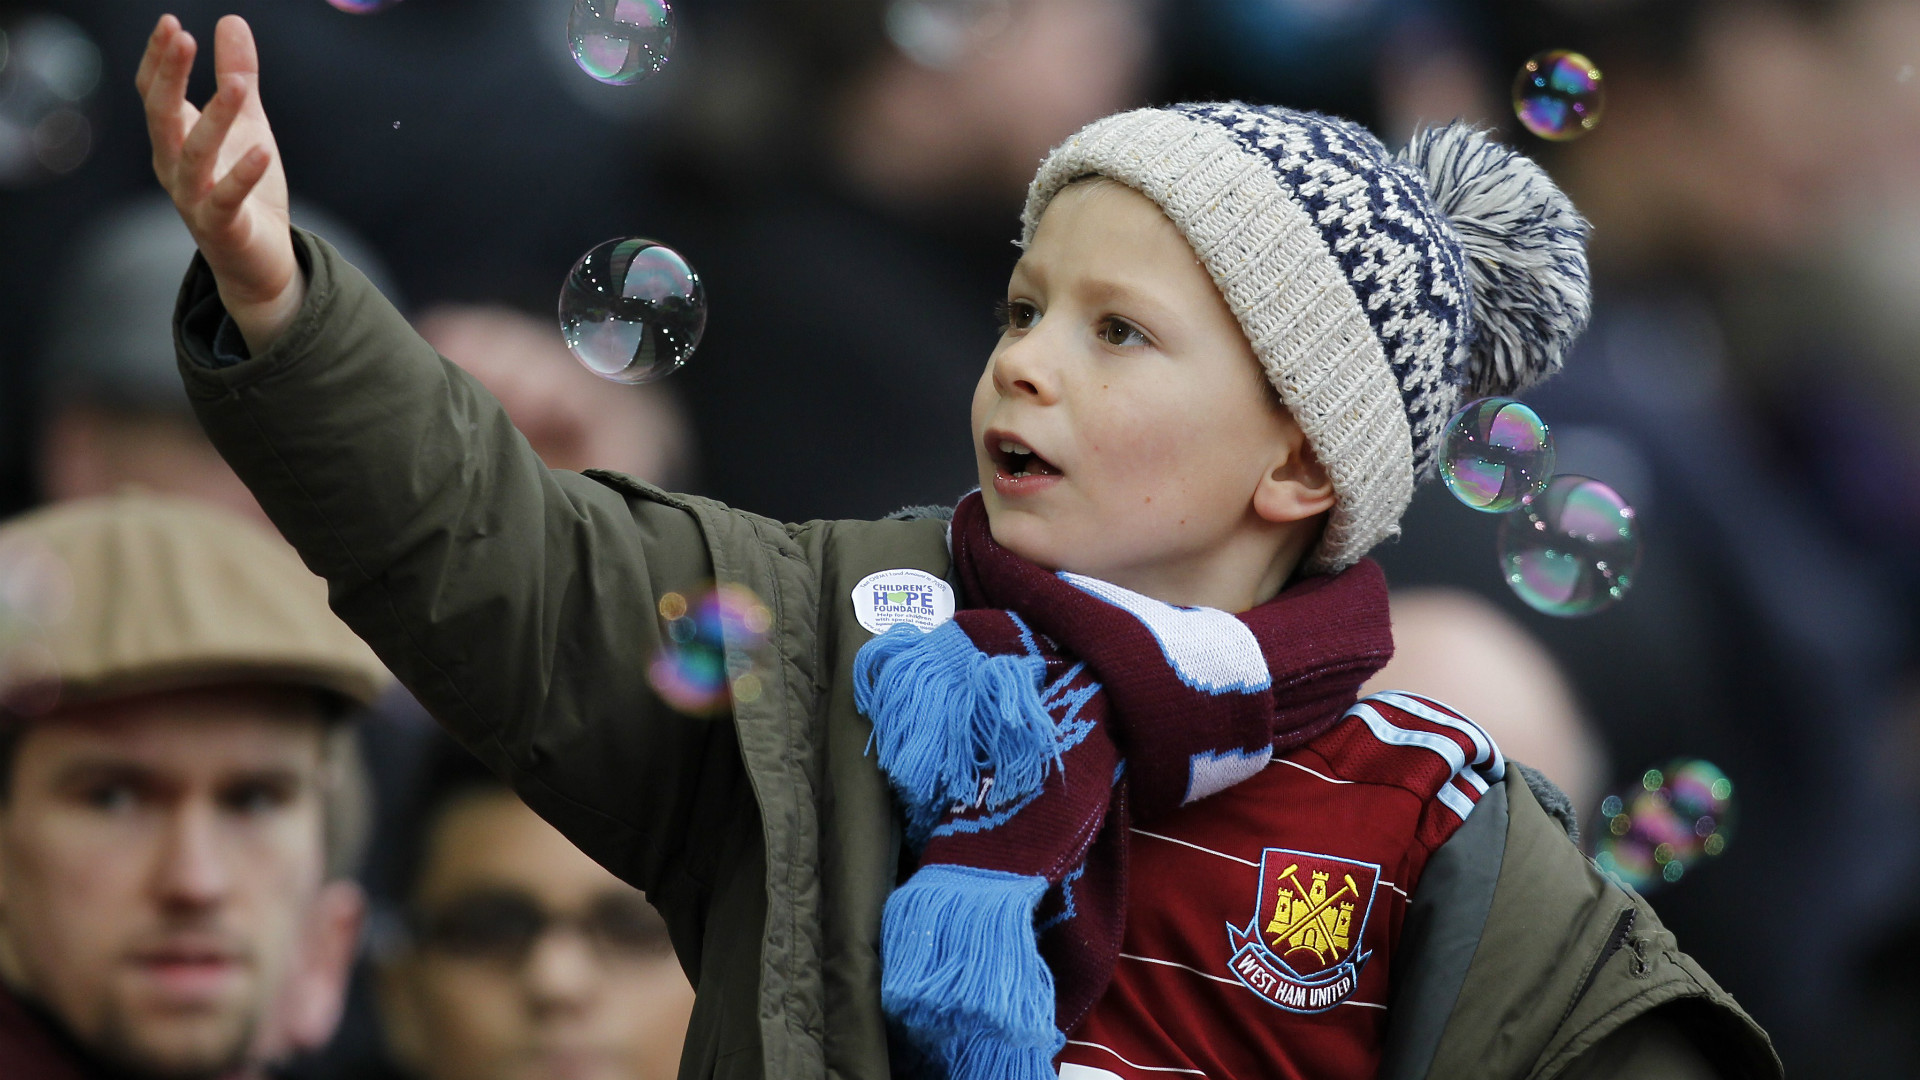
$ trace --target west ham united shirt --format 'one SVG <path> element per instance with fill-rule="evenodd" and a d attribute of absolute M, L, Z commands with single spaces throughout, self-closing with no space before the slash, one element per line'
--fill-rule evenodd
<path fill-rule="evenodd" d="M 1131 835 L 1128 924 L 1113 980 L 1057 1058 L 1062 1080 L 1136 1080 L 1372 1077 L 1380 1063 L 1394 955 L 1411 892 L 1432 853 L 1450 837 L 1505 766 L 1497 748 L 1475 725 L 1435 702 L 1409 694 L 1381 694 L 1359 702 L 1329 732 L 1276 758 L 1260 774 Z"/>

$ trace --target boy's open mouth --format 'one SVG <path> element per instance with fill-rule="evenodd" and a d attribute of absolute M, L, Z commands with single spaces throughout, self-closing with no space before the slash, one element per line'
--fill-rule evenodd
<path fill-rule="evenodd" d="M 1061 475 L 1061 471 L 1025 445 L 1014 439 L 989 435 L 988 439 L 990 453 L 996 465 L 996 471 L 999 475 L 1018 480 L 1032 477 Z"/>

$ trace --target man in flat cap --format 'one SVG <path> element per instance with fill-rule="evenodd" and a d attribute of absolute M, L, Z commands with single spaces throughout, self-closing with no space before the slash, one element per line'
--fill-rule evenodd
<path fill-rule="evenodd" d="M 335 1025 L 363 909 L 359 891 L 344 877 L 363 810 L 349 784 L 354 750 L 344 714 L 374 698 L 389 678 L 374 656 L 326 607 L 324 587 L 284 545 L 251 522 L 195 502 L 126 494 L 63 504 L 0 525 L 0 1075 L 12 1080 L 130 1077 L 181 1080 L 258 1076 L 277 1057 L 324 1042 Z"/>

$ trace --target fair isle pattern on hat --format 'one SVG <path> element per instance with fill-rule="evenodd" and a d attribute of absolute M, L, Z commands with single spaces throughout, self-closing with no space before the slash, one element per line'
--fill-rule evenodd
<path fill-rule="evenodd" d="M 1424 478 L 1432 467 L 1439 434 L 1459 404 L 1459 388 L 1466 384 L 1466 346 L 1470 328 L 1471 296 L 1462 244 L 1428 197 L 1424 177 L 1394 157 L 1371 133 L 1351 122 L 1312 113 L 1257 108 L 1229 103 L 1179 106 L 1175 111 L 1223 125 L 1247 151 L 1266 157 L 1287 194 L 1306 209 L 1365 312 L 1394 373 L 1411 429 L 1414 474 Z"/>
<path fill-rule="evenodd" d="M 1358 125 L 1316 114 L 1236 103 L 1205 103 L 1127 112 L 1094 122 L 1049 154 L 1030 187 L 1021 244 L 1029 244 L 1048 203 L 1067 183 L 1092 174 L 1119 180 L 1156 202 L 1182 232 L 1236 316 L 1270 381 L 1327 469 L 1338 499 L 1320 543 L 1305 565 L 1309 572 L 1339 570 L 1395 534 L 1417 479 L 1430 474 L 1445 423 L 1467 394 L 1511 392 L 1552 372 L 1586 319 L 1585 224 L 1536 165 L 1463 124 L 1423 133 L 1406 158 L 1396 157 Z"/>

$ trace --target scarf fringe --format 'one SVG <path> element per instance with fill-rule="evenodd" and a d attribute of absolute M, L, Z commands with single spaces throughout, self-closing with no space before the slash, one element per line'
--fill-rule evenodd
<path fill-rule="evenodd" d="M 873 720 L 872 747 L 922 836 L 951 803 L 982 803 L 994 810 L 1041 789 L 1049 768 L 1061 763 L 1055 722 L 1039 699 L 1046 661 L 1038 655 L 987 655 L 976 646 L 955 621 L 924 633 L 902 623 L 868 642 L 858 651 L 852 668 L 857 709 Z M 980 780 L 989 773 L 994 780 L 983 795 Z"/>
<path fill-rule="evenodd" d="M 951 1071 L 970 1058 L 997 1062 L 992 1071 L 953 1074 L 954 1079 L 1024 1074 L 999 1072 L 999 1060 L 1028 1050 L 1050 1061 L 1062 1038 L 1055 1025 L 1055 978 L 1038 951 L 1033 914 L 1050 885 L 1045 878 L 936 862 L 923 867 L 889 897 L 882 916 L 882 1007 L 923 1043 L 937 1042 L 941 1054 L 965 1051 L 947 1062 Z"/>
<path fill-rule="evenodd" d="M 1052 1063 L 1065 1043 L 1065 1036 L 1057 1033 L 1049 1048 L 1013 1047 L 986 1035 L 958 1036 L 946 1040 L 939 1052 L 948 1064 L 948 1080 L 1058 1080 Z"/>

